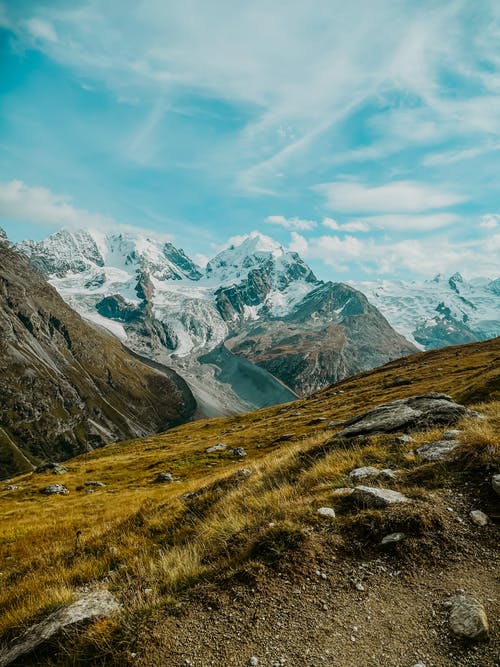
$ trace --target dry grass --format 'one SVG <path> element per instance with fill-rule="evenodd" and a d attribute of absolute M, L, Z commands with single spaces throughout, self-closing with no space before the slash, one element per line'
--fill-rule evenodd
<path fill-rule="evenodd" d="M 392 436 L 369 437 L 349 446 L 330 444 L 334 431 L 310 422 L 320 416 L 328 420 L 345 417 L 387 400 L 431 390 L 447 391 L 476 382 L 481 363 L 497 355 L 498 343 L 477 348 L 477 353 L 467 355 L 467 372 L 457 369 L 455 386 L 447 375 L 435 368 L 457 363 L 458 357 L 449 350 L 422 355 L 342 383 L 344 393 L 339 394 L 339 385 L 307 400 L 228 419 L 216 419 L 188 424 L 158 436 L 113 445 L 68 462 L 70 472 L 61 476 L 29 474 L 12 480 L 21 490 L 0 492 L 0 609 L 0 635 L 7 639 L 60 604 L 68 603 L 82 585 L 104 582 L 126 603 L 128 612 L 119 625 L 103 623 L 87 636 L 90 645 L 104 645 L 112 633 L 120 632 L 157 607 L 174 609 L 183 591 L 195 582 L 239 567 L 248 559 L 259 559 L 268 565 L 278 562 L 289 549 L 297 547 L 313 531 L 328 528 L 316 511 L 322 504 L 334 507 L 341 519 L 327 530 L 377 533 L 386 529 L 387 518 L 367 511 L 355 512 L 334 489 L 350 485 L 348 472 L 361 464 L 401 469 L 399 481 L 390 485 L 411 495 L 429 508 L 433 502 L 426 489 L 454 483 L 463 473 L 464 463 L 482 471 L 498 463 L 500 401 L 486 401 L 479 406 L 487 420 L 467 420 L 462 423 L 464 444 L 460 466 L 422 465 Z M 240 463 L 227 453 L 207 454 L 206 448 L 220 441 L 247 449 L 248 457 Z M 414 377 L 413 384 L 382 390 L 381 386 L 397 369 Z M 63 482 L 70 490 L 69 496 L 45 497 L 38 490 L 51 482 Z M 419 526 L 418 516 L 403 516 L 389 520 L 390 525 Z M 168 485 L 153 482 L 159 471 L 171 472 L 180 480 Z M 417 444 L 441 437 L 444 428 L 416 434 Z M 101 480 L 107 487 L 88 493 L 87 480 Z M 287 442 L 276 442 L 284 432 L 295 436 Z M 248 478 L 237 473 L 243 466 L 253 471 Z M 435 530 L 436 519 L 418 530 Z"/>

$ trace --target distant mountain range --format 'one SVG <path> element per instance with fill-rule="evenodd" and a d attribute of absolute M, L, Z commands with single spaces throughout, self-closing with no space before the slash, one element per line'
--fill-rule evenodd
<path fill-rule="evenodd" d="M 453 344 L 460 344 L 492 338 L 500 335 L 500 277 L 494 280 L 478 279 L 467 281 L 458 272 L 448 278 L 440 274 L 431 280 L 418 282 L 388 281 L 365 282 L 357 283 L 356 287 L 364 292 L 368 298 L 385 316 L 394 328 L 422 349 L 431 349 Z"/>
<path fill-rule="evenodd" d="M 181 250 L 168 243 L 140 234 L 63 230 L 40 242 L 27 241 L 17 246 L 30 258 L 31 264 L 43 273 L 66 301 L 86 318 L 107 328 L 135 351 L 174 368 L 186 379 L 205 414 L 226 414 L 286 401 L 322 388 L 333 382 L 416 351 L 416 347 L 397 332 L 360 291 L 346 284 L 320 281 L 300 257 L 264 235 L 253 233 L 218 254 L 201 269 Z"/>

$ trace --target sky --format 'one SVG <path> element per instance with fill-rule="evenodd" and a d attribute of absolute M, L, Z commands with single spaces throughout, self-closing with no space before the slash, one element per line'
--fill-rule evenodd
<path fill-rule="evenodd" d="M 500 276 L 500 3 L 496 0 L 337 0 L 210 0 L 0 0 L 0 223 L 13 241 L 42 238 L 62 227 L 137 228 L 168 237 L 202 263 L 233 238 L 258 230 L 301 254 L 320 278 L 337 280 L 420 279 L 460 271 L 466 276 Z"/>

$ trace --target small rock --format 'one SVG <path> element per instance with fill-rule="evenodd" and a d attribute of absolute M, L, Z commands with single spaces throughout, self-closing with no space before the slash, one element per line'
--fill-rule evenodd
<path fill-rule="evenodd" d="M 356 582 L 355 585 L 356 590 L 360 591 L 361 592 L 365 591 L 365 589 L 362 583 L 358 582 Z"/>
<path fill-rule="evenodd" d="M 317 510 L 317 514 L 321 516 L 333 518 L 335 518 L 335 512 L 333 508 L 329 507 L 322 507 Z"/>
<path fill-rule="evenodd" d="M 381 470 L 380 469 L 379 476 L 380 477 L 386 480 L 396 480 L 397 476 L 396 472 L 389 468 L 385 468 Z"/>
<path fill-rule="evenodd" d="M 366 467 L 361 467 L 353 469 L 349 474 L 349 478 L 356 480 L 368 478 L 372 477 L 376 477 L 381 473 L 377 468 L 370 466 L 364 466 Z"/>
<path fill-rule="evenodd" d="M 460 594 L 450 598 L 451 605 L 449 621 L 452 632 L 457 635 L 471 639 L 478 640 L 487 639 L 489 632 L 489 626 L 485 610 L 482 604 L 476 599 L 469 595 Z"/>
<path fill-rule="evenodd" d="M 228 446 L 223 443 L 216 443 L 218 444 L 209 447 L 204 451 L 207 453 L 213 453 L 226 450 Z"/>
<path fill-rule="evenodd" d="M 102 482 L 93 480 L 85 482 L 85 486 L 94 487 L 99 487 L 101 488 L 106 487 L 106 484 Z"/>
<path fill-rule="evenodd" d="M 167 473 L 161 472 L 157 474 L 155 481 L 161 483 L 170 483 L 175 481 L 174 477 L 169 473 Z"/>
<path fill-rule="evenodd" d="M 47 462 L 38 466 L 34 471 L 36 473 L 43 473 L 50 472 L 54 474 L 60 474 L 67 473 L 68 469 L 60 463 L 54 462 Z"/>
<path fill-rule="evenodd" d="M 238 475 L 244 477 L 248 477 L 252 475 L 252 470 L 248 468 L 243 468 L 239 470 L 238 471 Z"/>
<path fill-rule="evenodd" d="M 295 411 L 297 412 L 293 412 L 289 415 L 294 417 L 301 416 L 302 413 L 299 411 Z"/>
<path fill-rule="evenodd" d="M 415 664 L 411 667 L 426 667 L 425 663 L 420 662 Z"/>
<path fill-rule="evenodd" d="M 65 495 L 69 494 L 69 490 L 65 486 L 61 484 L 52 484 L 47 486 L 40 490 L 40 492 L 46 495 L 51 495 L 56 494 Z"/>
<path fill-rule="evenodd" d="M 500 495 L 500 474 L 496 474 L 492 476 L 492 480 L 491 481 L 492 487 L 496 493 Z"/>
<path fill-rule="evenodd" d="M 392 505 L 407 502 L 409 502 L 409 499 L 401 493 L 396 491 L 375 487 L 361 486 L 357 486 L 354 490 L 353 496 L 358 503 L 368 507 L 383 508 Z"/>
<path fill-rule="evenodd" d="M 407 444 L 415 441 L 414 438 L 409 435 L 405 434 L 396 437 L 396 442 L 397 442 L 401 444 Z"/>
<path fill-rule="evenodd" d="M 237 457 L 242 458 L 247 456 L 247 454 L 246 450 L 242 447 L 237 447 L 229 450 L 230 454 Z"/>
<path fill-rule="evenodd" d="M 400 532 L 395 532 L 384 536 L 380 543 L 383 545 L 387 545 L 396 543 L 402 541 L 406 536 L 404 533 Z"/>
<path fill-rule="evenodd" d="M 17 485 L 14 485 L 10 484 L 5 487 L 5 490 L 11 491 L 21 489 L 21 487 Z"/>
<path fill-rule="evenodd" d="M 447 440 L 453 440 L 457 439 L 461 432 L 461 430 L 457 429 L 450 429 L 443 433 L 442 439 Z"/>
<path fill-rule="evenodd" d="M 477 525 L 482 526 L 486 526 L 488 522 L 488 517 L 485 513 L 480 510 L 474 510 L 470 512 L 470 516 L 473 522 Z"/>
<path fill-rule="evenodd" d="M 416 449 L 416 453 L 420 459 L 431 462 L 434 461 L 439 461 L 444 459 L 461 444 L 459 440 L 441 440 L 428 443 Z"/>
<path fill-rule="evenodd" d="M 254 666 L 258 665 L 258 659 L 256 656 L 252 656 L 249 660 L 249 665 Z"/>

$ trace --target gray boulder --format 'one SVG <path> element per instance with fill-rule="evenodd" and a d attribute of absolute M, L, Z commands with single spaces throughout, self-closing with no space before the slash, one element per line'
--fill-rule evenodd
<path fill-rule="evenodd" d="M 460 594 L 450 598 L 450 614 L 449 619 L 451 631 L 455 634 L 469 639 L 478 640 L 487 639 L 489 632 L 489 628 L 487 616 L 483 605 L 476 599 L 469 595 Z"/>
<path fill-rule="evenodd" d="M 377 508 L 384 508 L 393 505 L 409 502 L 409 499 L 403 494 L 399 492 L 383 488 L 363 486 L 356 486 L 353 493 L 353 497 L 356 502 L 363 506 Z"/>
<path fill-rule="evenodd" d="M 356 468 L 349 473 L 349 477 L 354 480 L 361 480 L 369 478 L 373 478 L 377 477 L 380 473 L 378 469 L 372 466 L 366 466 L 362 467 Z"/>
<path fill-rule="evenodd" d="M 211 446 L 206 449 L 206 453 L 214 453 L 222 451 L 224 451 L 227 449 L 227 445 L 223 443 L 218 443 L 215 445 Z"/>
<path fill-rule="evenodd" d="M 108 590 L 104 589 L 90 593 L 68 606 L 54 612 L 41 622 L 29 628 L 14 646 L 9 647 L 0 654 L 0 667 L 4 667 L 31 653 L 43 644 L 50 640 L 55 638 L 70 629 L 95 619 L 107 616 L 119 610 L 120 606 L 114 596 Z"/>
<path fill-rule="evenodd" d="M 489 520 L 487 515 L 485 513 L 480 510 L 474 510 L 470 512 L 470 516 L 472 520 L 476 525 L 481 526 L 485 526 L 487 525 Z"/>
<path fill-rule="evenodd" d="M 347 438 L 378 433 L 391 433 L 399 431 L 409 431 L 439 425 L 450 425 L 455 423 L 464 416 L 477 416 L 476 412 L 469 410 L 464 406 L 456 403 L 448 395 L 437 393 L 431 393 L 398 400 L 378 406 L 348 420 L 344 429 L 338 433 L 337 437 Z"/>
<path fill-rule="evenodd" d="M 107 485 L 106 484 L 100 481 L 90 480 L 91 481 L 86 481 L 84 484 L 89 487 L 98 487 L 103 488 Z"/>
<path fill-rule="evenodd" d="M 34 473 L 43 473 L 50 472 L 54 474 L 60 474 L 67 473 L 68 469 L 63 465 L 59 463 L 55 462 L 47 462 L 42 464 L 35 468 Z"/>
<path fill-rule="evenodd" d="M 443 440 L 439 441 L 436 441 L 423 445 L 415 450 L 418 457 L 425 461 L 439 461 L 448 457 L 461 443 L 457 440 Z"/>
<path fill-rule="evenodd" d="M 391 545 L 399 542 L 405 539 L 406 536 L 405 533 L 399 532 L 395 532 L 384 536 L 380 543 L 383 545 Z"/>
<path fill-rule="evenodd" d="M 461 432 L 459 429 L 451 429 L 444 432 L 442 438 L 444 440 L 457 440 Z"/>
<path fill-rule="evenodd" d="M 65 486 L 61 484 L 52 484 L 47 486 L 40 490 L 41 493 L 47 495 L 55 495 L 53 494 L 65 495 L 69 494 L 69 490 Z"/>
<path fill-rule="evenodd" d="M 321 507 L 317 510 L 317 514 L 321 516 L 331 518 L 335 518 L 335 512 L 333 508 L 329 507 Z"/>

